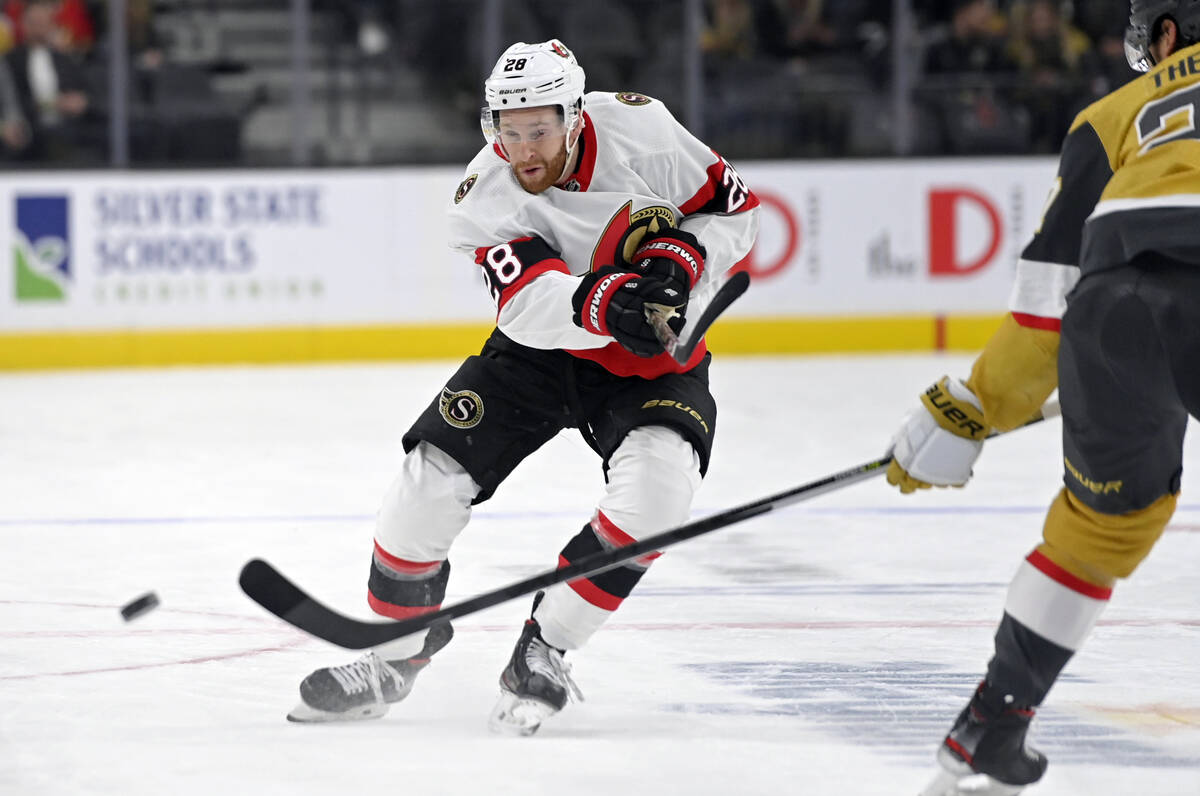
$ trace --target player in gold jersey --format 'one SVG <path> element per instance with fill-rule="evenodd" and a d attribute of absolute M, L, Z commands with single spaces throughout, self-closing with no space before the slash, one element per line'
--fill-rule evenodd
<path fill-rule="evenodd" d="M 987 674 L 938 750 L 941 771 L 924 796 L 949 796 L 962 793 L 1014 794 L 1043 776 L 1047 758 L 1025 744 L 1030 721 L 1067 662 L 1085 641 L 1120 578 L 1128 577 L 1154 546 L 1174 511 L 1180 486 L 1183 439 L 1189 415 L 1200 416 L 1200 84 L 1200 0 L 1133 0 L 1126 42 L 1130 65 L 1148 73 L 1093 104 L 1077 117 L 1063 144 L 1057 177 L 1041 226 L 1021 255 L 1008 314 L 963 381 L 946 377 L 929 389 L 895 435 L 888 481 L 907 493 L 919 488 L 966 484 L 986 434 L 1025 423 L 1057 386 L 1063 412 L 1064 484 L 1044 522 L 1043 541 L 1023 561 L 1010 586 Z"/>

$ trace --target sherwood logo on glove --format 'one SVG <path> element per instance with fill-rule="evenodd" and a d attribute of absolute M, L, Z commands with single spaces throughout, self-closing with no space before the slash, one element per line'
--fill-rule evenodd
<path fill-rule="evenodd" d="M 694 284 L 698 278 L 701 267 L 700 263 L 695 253 L 689 249 L 677 243 L 667 240 L 655 240 L 640 249 L 636 255 L 639 259 L 639 266 L 645 268 L 650 258 L 657 256 L 664 256 L 674 261 L 688 271 L 690 280 Z"/>
<path fill-rule="evenodd" d="M 589 305 L 589 321 L 591 325 L 590 331 L 601 333 L 608 333 L 601 323 L 601 309 L 605 302 L 605 297 L 609 289 L 614 287 L 613 283 L 618 281 L 622 283 L 629 282 L 636 285 L 631 278 L 632 275 L 625 273 L 614 273 L 601 280 L 593 291 Z"/>

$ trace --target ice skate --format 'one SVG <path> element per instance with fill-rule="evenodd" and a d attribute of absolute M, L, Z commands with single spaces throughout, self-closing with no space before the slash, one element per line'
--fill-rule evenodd
<path fill-rule="evenodd" d="M 431 656 L 448 644 L 454 634 L 450 624 L 439 624 L 428 631 L 422 650 L 416 655 L 402 660 L 385 660 L 371 651 L 350 664 L 319 669 L 307 676 L 300 684 L 301 702 L 286 716 L 289 721 L 307 723 L 362 720 L 379 718 L 386 714 L 391 704 L 401 701 L 411 692 L 417 674 L 429 664 Z"/>
<path fill-rule="evenodd" d="M 968 705 L 962 711 L 938 752 L 937 759 L 941 770 L 919 796 L 1013 796 L 1041 778 L 1048 764 L 1047 757 L 1026 745 L 1026 734 L 1034 714 L 1033 710 L 1010 708 L 997 712 L 986 705 L 981 696 L 983 689 L 982 684 Z"/>
<path fill-rule="evenodd" d="M 582 702 L 583 696 L 569 674 L 570 666 L 563 661 L 563 651 L 550 646 L 541 636 L 539 624 L 532 617 L 527 620 L 508 664 L 500 678 L 501 696 L 489 718 L 489 726 L 494 732 L 526 736 L 534 734 L 545 719 L 561 710 L 572 697 Z M 540 592 L 534 602 L 535 609 L 541 597 Z"/>

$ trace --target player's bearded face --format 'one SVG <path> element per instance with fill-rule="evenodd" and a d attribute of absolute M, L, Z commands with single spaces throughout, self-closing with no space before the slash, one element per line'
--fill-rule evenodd
<path fill-rule="evenodd" d="M 553 186 L 563 173 L 567 160 L 565 127 L 556 108 L 542 107 L 501 112 L 498 132 L 501 145 L 509 159 L 514 174 L 525 191 L 534 194 L 540 193 Z"/>

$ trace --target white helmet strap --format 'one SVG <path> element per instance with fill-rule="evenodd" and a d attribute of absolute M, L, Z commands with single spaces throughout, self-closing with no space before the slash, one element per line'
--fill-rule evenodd
<path fill-rule="evenodd" d="M 563 170 L 555 181 L 557 184 L 566 178 L 571 171 L 574 152 L 575 152 L 583 135 L 584 117 L 581 111 L 574 115 L 575 121 L 574 127 L 566 129 L 566 139 L 564 143 L 566 148 L 566 156 L 563 167 Z M 574 134 L 574 140 L 572 141 L 572 134 Z"/>

